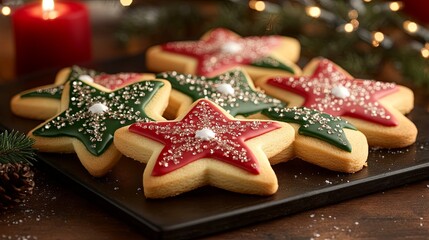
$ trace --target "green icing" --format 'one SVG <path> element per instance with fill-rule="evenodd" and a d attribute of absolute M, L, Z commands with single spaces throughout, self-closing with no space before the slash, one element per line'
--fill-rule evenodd
<path fill-rule="evenodd" d="M 26 93 L 21 95 L 21 98 L 31 98 L 36 97 L 47 98 L 51 98 L 60 100 L 61 98 L 62 93 L 63 89 L 63 85 L 58 85 L 60 86 L 56 86 L 47 88 L 42 88 L 32 91 Z M 70 80 L 76 80 L 82 75 L 87 75 L 92 77 L 101 74 L 93 70 L 87 69 L 77 66 L 72 66 L 71 69 L 70 73 L 65 82 L 69 81 Z"/>
<path fill-rule="evenodd" d="M 293 74 L 295 73 L 293 69 L 293 68 L 290 67 L 275 59 L 275 58 L 270 57 L 267 57 L 260 59 L 251 63 L 250 65 L 258 67 L 269 68 L 274 69 L 278 69 L 283 70 L 289 72 Z"/>
<path fill-rule="evenodd" d="M 175 72 L 166 72 L 158 74 L 156 77 L 168 80 L 174 89 L 183 93 L 191 97 L 193 101 L 203 98 L 211 100 L 223 108 L 233 116 L 239 115 L 248 116 L 270 107 L 279 106 L 280 101 L 261 92 L 253 90 L 249 84 L 248 80 L 243 72 L 239 70 L 232 70 L 212 78 L 187 74 L 182 74 Z M 228 92 L 229 89 L 232 93 Z"/>
<path fill-rule="evenodd" d="M 339 117 L 335 117 L 329 114 L 320 112 L 316 110 L 303 107 L 298 108 L 294 107 L 292 108 L 272 108 L 263 110 L 261 113 L 273 120 L 294 123 L 301 125 L 298 131 L 300 134 L 320 139 L 348 152 L 352 151 L 351 145 L 345 135 L 343 129 L 344 128 L 356 130 L 354 126 Z"/>
<path fill-rule="evenodd" d="M 158 81 L 146 81 L 138 82 L 112 92 L 106 92 L 98 89 L 79 80 L 70 80 L 69 105 L 67 109 L 52 119 L 47 121 L 39 128 L 32 133 L 37 136 L 52 137 L 65 136 L 77 138 L 82 142 L 90 153 L 97 156 L 102 154 L 112 143 L 115 130 L 138 121 L 151 121 L 144 111 L 145 106 L 149 103 L 155 94 L 165 83 Z"/>

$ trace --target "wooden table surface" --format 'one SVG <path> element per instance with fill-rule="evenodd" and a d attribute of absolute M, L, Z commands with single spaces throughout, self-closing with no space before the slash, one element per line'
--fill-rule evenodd
<path fill-rule="evenodd" d="M 205 237 L 205 239 L 370 239 L 429 239 L 429 179 L 401 187 L 328 206 L 225 232 Z M 24 204 L 0 213 L 0 239 L 145 239 L 144 232 L 125 221 L 111 209 L 90 198 L 61 178 L 40 168 L 35 168 L 36 174 L 36 189 Z"/>
<path fill-rule="evenodd" d="M 207 239 L 353 239 L 429 239 L 429 179 L 411 184 L 332 205 L 284 217 L 205 237 Z M 64 179 L 40 166 L 36 165 L 35 169 L 36 187 L 33 195 L 29 196 L 26 202 L 14 208 L 6 210 L 0 212 L 0 239 L 145 239 L 145 234 L 136 227 L 124 220 L 110 208 L 103 205 L 87 196 Z M 136 52 L 125 49 L 118 50 L 111 40 L 106 40 L 105 32 L 95 32 L 94 37 L 94 59 L 98 60 L 121 56 Z M 1 66 L 13 67 L 13 57 L 10 48 L 12 47 L 7 19 L 3 18 L 0 22 L 2 33 L 0 40 L 3 47 L 0 58 Z M 7 70 L 3 70 L 0 75 L 0 81 L 13 81 L 13 73 Z"/>

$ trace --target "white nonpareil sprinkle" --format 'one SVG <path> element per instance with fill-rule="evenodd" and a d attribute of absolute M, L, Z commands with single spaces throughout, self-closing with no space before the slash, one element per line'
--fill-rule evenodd
<path fill-rule="evenodd" d="M 89 107 L 88 111 L 94 114 L 100 114 L 104 112 L 108 111 L 109 108 L 105 105 L 101 103 L 97 103 L 93 104 L 93 105 Z"/>
<path fill-rule="evenodd" d="M 208 141 L 214 138 L 215 138 L 216 134 L 210 129 L 208 128 L 204 128 L 200 130 L 196 130 L 195 137 L 201 139 L 205 141 Z"/>
<path fill-rule="evenodd" d="M 225 43 L 225 44 L 221 46 L 221 51 L 223 52 L 232 54 L 240 52 L 243 48 L 242 45 L 236 42 L 232 41 L 229 41 Z"/>
<path fill-rule="evenodd" d="M 95 81 L 94 80 L 91 76 L 87 75 L 80 75 L 78 79 L 82 81 L 91 82 L 91 83 Z"/>
<path fill-rule="evenodd" d="M 234 88 L 229 84 L 225 83 L 222 83 L 220 84 L 216 87 L 217 91 L 223 94 L 228 95 L 234 96 L 235 92 Z"/>
<path fill-rule="evenodd" d="M 335 97 L 343 99 L 349 97 L 350 95 L 350 94 L 349 90 L 345 87 L 341 85 L 337 85 L 339 86 L 334 86 L 331 91 L 331 92 Z"/>

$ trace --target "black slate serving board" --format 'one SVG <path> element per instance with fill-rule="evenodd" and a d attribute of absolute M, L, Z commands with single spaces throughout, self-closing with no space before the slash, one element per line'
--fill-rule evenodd
<path fill-rule="evenodd" d="M 137 225 L 145 235 L 151 238 L 176 239 L 195 237 L 218 232 L 310 209 L 402 185 L 429 177 L 429 130 L 426 125 L 429 120 L 429 112 L 420 103 L 408 116 L 416 125 L 419 130 L 417 142 L 408 148 L 384 150 L 371 148 L 368 161 L 368 167 L 355 174 L 347 174 L 332 172 L 304 162 L 298 159 L 273 166 L 279 181 L 279 190 L 275 195 L 268 197 L 251 196 L 233 193 L 210 187 L 204 187 L 177 197 L 159 200 L 145 199 L 142 189 L 142 176 L 144 165 L 124 157 L 120 162 L 107 176 L 100 178 L 91 177 L 83 168 L 74 154 L 55 154 L 39 153 L 40 161 L 46 165 L 53 171 L 76 183 L 90 197 L 96 196 L 106 205 L 106 209 L 119 211 L 129 222 Z M 15 94 L 28 88 L 53 82 L 56 70 L 36 74 L 9 84 L 0 85 L 0 123 L 8 128 L 26 132 L 41 122 L 14 116 L 10 111 L 9 100 Z M 109 72 L 133 71 L 140 72 L 144 71 L 144 56 L 139 55 L 132 57 L 88 66 L 97 70 Z"/>

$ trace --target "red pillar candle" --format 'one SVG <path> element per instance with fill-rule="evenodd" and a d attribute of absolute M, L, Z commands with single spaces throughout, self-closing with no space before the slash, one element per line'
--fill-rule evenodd
<path fill-rule="evenodd" d="M 20 75 L 43 69 L 55 67 L 63 67 L 67 66 L 91 59 L 91 36 L 88 12 L 85 5 L 75 2 L 59 2 L 55 3 L 53 10 L 42 9 L 42 5 L 39 1 L 38 3 L 27 4 L 17 9 L 13 14 L 12 19 L 14 30 L 15 53 L 16 53 L 15 65 L 17 75 Z"/>

